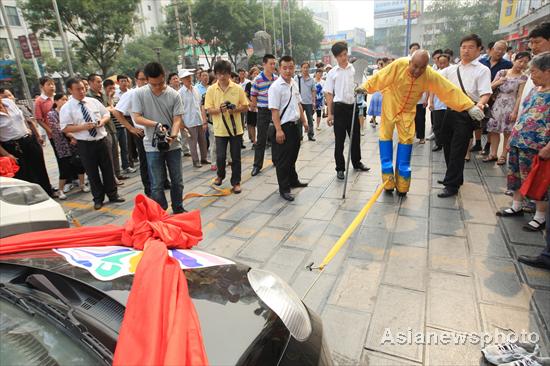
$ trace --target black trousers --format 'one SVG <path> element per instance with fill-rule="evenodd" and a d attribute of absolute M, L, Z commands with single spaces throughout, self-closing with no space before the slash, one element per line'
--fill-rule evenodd
<path fill-rule="evenodd" d="M 353 114 L 353 104 L 334 103 L 334 125 L 335 145 L 334 156 L 336 164 L 336 171 L 344 171 L 345 169 L 344 149 L 346 134 L 350 137 Z M 351 160 L 353 167 L 359 166 L 361 162 L 360 137 L 360 128 L 358 114 L 358 108 L 355 109 L 353 135 L 351 138 Z"/>
<path fill-rule="evenodd" d="M 424 139 L 425 137 L 425 131 L 426 113 L 426 109 L 423 104 L 417 104 L 416 106 L 415 125 L 416 137 L 419 139 Z"/>
<path fill-rule="evenodd" d="M 216 154 L 217 176 L 222 179 L 225 179 L 226 175 L 226 164 L 227 146 L 229 143 L 232 162 L 231 167 L 232 175 L 230 180 L 232 185 L 240 184 L 241 180 L 241 149 L 242 135 L 236 135 L 238 136 L 223 137 L 217 136 L 215 137 L 216 145 Z"/>
<path fill-rule="evenodd" d="M 78 140 L 77 145 L 82 164 L 88 176 L 92 195 L 95 203 L 103 203 L 106 194 L 111 200 L 117 196 L 117 187 L 115 182 L 114 171 L 108 144 L 105 138 L 100 140 L 92 141 Z M 101 169 L 101 178 L 99 172 Z"/>
<path fill-rule="evenodd" d="M 442 136 L 442 132 L 443 124 L 445 117 L 446 111 L 445 109 L 443 110 L 434 110 L 432 113 L 432 125 L 433 131 L 435 138 L 435 145 L 438 146 L 443 146 L 441 134 Z"/>
<path fill-rule="evenodd" d="M 271 122 L 271 111 L 266 108 L 260 108 L 258 109 L 256 125 L 257 130 L 256 145 L 254 152 L 254 161 L 253 166 L 261 169 L 263 165 L 265 153 L 265 149 L 268 135 L 268 129 Z"/>
<path fill-rule="evenodd" d="M 146 196 L 151 197 L 151 181 L 149 176 L 148 169 L 146 154 L 144 147 L 143 141 L 143 137 L 139 137 L 132 134 L 129 135 L 131 136 L 130 140 L 132 140 L 134 145 L 137 149 L 140 165 L 140 175 L 142 183 L 144 188 L 144 192 Z"/>
<path fill-rule="evenodd" d="M 51 197 L 53 193 L 46 167 L 42 148 L 34 135 L 31 134 L 20 139 L 4 142 L 1 143 L 2 147 L 10 154 L 17 158 L 17 164 L 19 165 L 19 169 L 14 178 L 37 184 L 41 186 L 46 193 Z"/>
<path fill-rule="evenodd" d="M 464 159 L 469 146 L 470 139 L 474 130 L 474 123 L 467 112 L 459 112 L 448 109 L 446 116 L 443 122 L 442 133 L 441 133 L 444 151 L 445 160 L 447 168 L 443 184 L 450 190 L 456 192 L 463 183 Z"/>
<path fill-rule="evenodd" d="M 300 145 L 300 130 L 302 127 L 301 123 L 287 122 L 281 126 L 282 129 L 285 135 L 285 141 L 281 144 L 277 143 L 275 139 L 275 134 L 272 135 L 272 155 L 277 162 L 276 167 L 276 172 L 280 193 L 286 193 L 290 192 L 291 185 L 298 183 L 298 177 L 295 166 L 296 161 L 299 153 Z"/>

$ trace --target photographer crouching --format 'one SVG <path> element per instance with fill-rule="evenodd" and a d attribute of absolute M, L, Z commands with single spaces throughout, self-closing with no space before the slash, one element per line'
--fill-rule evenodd
<path fill-rule="evenodd" d="M 221 185 L 225 176 L 226 159 L 227 145 L 229 144 L 232 161 L 231 168 L 232 171 L 231 182 L 235 194 L 241 193 L 241 140 L 243 133 L 243 127 L 241 121 L 241 113 L 245 113 L 248 109 L 248 100 L 244 91 L 239 84 L 234 83 L 231 79 L 232 66 L 228 61 L 222 60 L 215 63 L 213 70 L 218 81 L 208 88 L 205 98 L 205 107 L 212 119 L 213 123 L 217 155 L 216 159 L 217 171 L 217 177 L 213 184 Z"/>
<path fill-rule="evenodd" d="M 133 95 L 132 112 L 135 123 L 145 127 L 145 135 L 143 141 L 151 184 L 151 196 L 165 211 L 168 206 L 164 191 L 164 183 L 166 179 L 165 165 L 167 166 L 171 182 L 170 194 L 172 210 L 174 214 L 185 212 L 183 205 L 183 187 L 181 153 L 181 144 L 179 138 L 180 127 L 185 128 L 182 119 L 184 110 L 181 98 L 177 91 L 167 87 L 165 80 L 165 71 L 160 63 L 152 62 L 145 66 L 144 73 L 147 78 L 148 84 L 137 89 Z"/>

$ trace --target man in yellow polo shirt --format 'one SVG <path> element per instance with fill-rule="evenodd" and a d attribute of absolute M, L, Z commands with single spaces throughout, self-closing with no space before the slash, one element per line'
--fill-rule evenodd
<path fill-rule="evenodd" d="M 404 196 L 409 190 L 411 174 L 411 169 L 410 165 L 413 139 L 415 135 L 415 121 L 416 104 L 424 92 L 428 92 L 436 94 L 438 98 L 450 108 L 457 111 L 467 111 L 471 118 L 481 120 L 483 116 L 483 111 L 476 107 L 469 97 L 464 94 L 459 88 L 428 66 L 430 55 L 426 50 L 416 50 L 411 57 L 399 58 L 367 80 L 357 91 L 372 93 L 380 90 L 383 95 L 381 122 L 379 134 L 379 144 L 383 183 L 389 180 L 385 188 L 389 192 L 396 188 L 399 195 Z M 393 133 L 396 126 L 398 134 L 398 144 L 396 160 L 395 181 L 389 178 L 394 175 L 393 166 Z"/>
<path fill-rule="evenodd" d="M 231 183 L 233 187 L 233 192 L 237 194 L 241 192 L 241 140 L 243 133 L 243 127 L 241 121 L 241 113 L 248 111 L 248 100 L 244 91 L 240 85 L 234 83 L 231 79 L 232 66 L 227 60 L 222 60 L 214 63 L 214 72 L 217 79 L 217 82 L 210 86 L 207 91 L 205 97 L 205 108 L 212 118 L 217 154 L 216 158 L 217 172 L 217 177 L 214 184 L 221 185 L 226 175 L 225 169 L 226 163 L 227 145 L 229 144 L 232 161 L 231 170 L 232 170 Z"/>

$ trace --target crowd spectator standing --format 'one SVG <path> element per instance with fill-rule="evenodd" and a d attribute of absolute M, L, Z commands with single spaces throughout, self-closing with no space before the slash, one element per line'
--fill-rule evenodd
<path fill-rule="evenodd" d="M 123 124 L 114 116 L 114 111 L 116 106 L 122 95 L 128 91 L 129 79 L 127 75 L 117 75 L 117 83 L 119 87 L 117 90 L 115 87 L 115 92 L 110 101 L 112 107 L 110 111 L 113 116 L 112 121 L 116 129 L 116 137 L 118 142 L 120 159 L 122 164 L 122 174 L 128 174 L 133 173 L 137 170 L 133 167 L 133 163 L 130 158 L 128 144 L 129 138 L 127 130 Z"/>
<path fill-rule="evenodd" d="M 292 57 L 288 56 L 283 56 L 279 61 L 280 76 L 272 85 L 269 90 L 268 103 L 270 109 L 272 113 L 272 118 L 274 125 L 274 136 L 272 136 L 272 154 L 277 162 L 276 167 L 276 172 L 279 188 L 279 192 L 282 198 L 288 201 L 294 201 L 294 196 L 290 194 L 291 188 L 307 187 L 308 184 L 300 182 L 297 174 L 295 164 L 299 153 L 301 137 L 300 139 L 300 133 L 303 127 L 307 133 L 309 126 L 313 129 L 313 124 L 310 125 L 304 116 L 303 103 L 300 90 L 296 90 L 298 86 L 294 78 L 295 67 L 295 63 Z M 304 70 L 302 64 L 302 74 Z"/>
<path fill-rule="evenodd" d="M 256 134 L 257 116 L 258 112 L 257 107 L 253 107 L 251 101 L 251 97 L 252 81 L 248 82 L 244 88 L 246 96 L 249 102 L 249 107 L 247 112 L 246 119 L 247 130 L 249 138 L 252 143 L 252 149 L 255 149 L 256 145 Z M 249 71 L 249 77 L 253 80 L 257 77 L 260 72 L 259 68 L 253 66 Z"/>
<path fill-rule="evenodd" d="M 226 157 L 228 144 L 232 159 L 231 168 L 232 173 L 231 180 L 231 184 L 233 188 L 233 192 L 237 194 L 241 193 L 241 144 L 243 132 L 243 127 L 241 123 L 241 114 L 248 110 L 248 101 L 242 87 L 231 80 L 231 65 L 227 60 L 222 60 L 215 63 L 214 67 L 214 71 L 217 81 L 208 88 L 205 99 L 205 107 L 213 121 L 213 128 L 215 137 L 217 160 L 217 176 L 213 184 L 221 185 L 226 175 Z"/>
<path fill-rule="evenodd" d="M 254 79 L 251 91 L 251 106 L 258 109 L 257 122 L 257 131 L 254 161 L 251 175 L 256 176 L 261 170 L 263 166 L 269 126 L 271 123 L 271 113 L 268 107 L 268 91 L 271 85 L 278 77 L 274 74 L 276 64 L 275 57 L 269 53 L 263 56 L 263 71 Z"/>
<path fill-rule="evenodd" d="M 497 161 L 498 166 L 506 164 L 506 148 L 503 149 L 501 156 L 497 158 L 498 150 L 500 142 L 500 135 L 504 133 L 504 147 L 507 146 L 510 133 L 517 117 L 517 111 L 514 111 L 516 102 L 521 96 L 527 77 L 524 73 L 532 56 L 527 52 L 519 52 L 515 57 L 512 69 L 504 69 L 497 72 L 496 76 L 491 85 L 493 92 L 493 101 L 487 125 L 487 129 L 490 146 L 490 153 L 481 161 L 486 162 Z"/>
<path fill-rule="evenodd" d="M 445 119 L 447 107 L 434 93 L 430 93 L 429 100 L 429 108 L 431 112 L 431 120 L 433 133 L 433 137 L 435 145 L 432 151 L 438 151 L 442 150 L 443 146 L 442 137 L 442 128 L 444 119 Z M 441 74 L 442 70 L 446 69 L 449 65 L 450 61 L 450 56 L 446 54 L 441 54 L 441 52 L 437 58 L 437 68 L 434 68 Z"/>
<path fill-rule="evenodd" d="M 316 101 L 316 91 L 315 80 L 309 75 L 309 71 L 310 65 L 308 62 L 303 62 L 300 70 L 301 74 L 296 76 L 297 85 L 301 98 L 302 107 L 307 119 L 308 125 L 307 133 L 309 141 L 315 141 L 314 135 L 313 112 L 314 104 Z M 302 138 L 302 133 L 300 133 L 300 141 Z"/>
<path fill-rule="evenodd" d="M 170 192 L 172 212 L 176 214 L 184 212 L 183 203 L 183 188 L 181 144 L 179 138 L 180 129 L 185 127 L 182 121 L 183 109 L 181 98 L 177 91 L 166 85 L 166 77 L 164 69 L 159 62 L 151 62 L 145 66 L 144 73 L 148 84 L 138 89 L 132 94 L 132 111 L 135 123 L 144 127 L 145 135 L 143 141 L 151 184 L 151 196 L 163 209 L 167 210 L 168 204 L 164 192 L 164 188 L 166 180 L 166 168 L 167 166 L 171 182 Z"/>
<path fill-rule="evenodd" d="M 188 139 L 190 151 L 194 167 L 199 168 L 204 164 L 211 164 L 207 159 L 207 152 L 208 154 L 205 132 L 208 128 L 208 123 L 204 121 L 201 112 L 201 96 L 197 89 L 193 87 L 191 78 L 193 73 L 185 69 L 181 75 L 182 87 L 178 90 L 183 102 L 184 110 L 183 119 L 188 133 L 190 137 Z M 197 149 L 197 145 L 200 151 L 200 158 Z"/>
<path fill-rule="evenodd" d="M 70 78 L 65 84 L 71 95 L 71 99 L 60 109 L 60 127 L 64 134 L 72 134 L 77 141 L 77 145 L 82 164 L 88 176 L 94 203 L 94 209 L 99 210 L 102 206 L 106 194 L 111 202 L 125 202 L 118 194 L 110 148 L 106 138 L 107 134 L 104 126 L 111 119 L 110 114 L 99 100 L 86 96 L 85 86 L 79 78 Z M 101 177 L 99 172 L 101 169 Z"/>
<path fill-rule="evenodd" d="M 321 130 L 320 124 L 323 112 L 324 104 L 324 81 L 322 78 L 323 74 L 323 70 L 319 67 L 315 72 L 315 83 L 316 93 L 315 104 L 316 126 L 316 130 Z"/>
<path fill-rule="evenodd" d="M 54 96 L 54 103 L 51 110 L 47 113 L 47 118 L 51 133 L 50 141 L 53 147 L 59 171 L 58 199 L 64 200 L 67 198 L 65 190 L 66 183 L 72 181 L 74 177 L 78 177 L 80 190 L 83 192 L 89 192 L 90 190 L 85 184 L 85 171 L 77 151 L 77 141 L 74 135 L 71 133 L 64 134 L 61 129 L 59 117 L 59 112 L 68 99 L 65 94 L 59 93 Z"/>
<path fill-rule="evenodd" d="M 115 176 L 117 180 L 117 184 L 120 185 L 122 184 L 122 180 L 128 179 L 129 176 L 123 175 L 120 163 L 120 155 L 119 146 L 116 127 L 114 121 L 117 119 L 113 116 L 112 111 L 114 108 L 115 82 L 110 79 L 105 79 L 103 82 L 103 91 L 104 89 L 103 101 L 104 105 L 112 116 L 105 126 L 108 132 L 109 136 L 111 140 L 111 154 L 113 161 L 113 165 L 115 172 Z"/>

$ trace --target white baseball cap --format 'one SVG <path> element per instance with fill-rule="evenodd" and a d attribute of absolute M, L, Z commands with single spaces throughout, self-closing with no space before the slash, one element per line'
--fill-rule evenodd
<path fill-rule="evenodd" d="M 185 78 L 185 77 L 194 75 L 194 70 L 188 69 L 181 69 L 178 73 L 178 77 L 181 78 Z"/>

